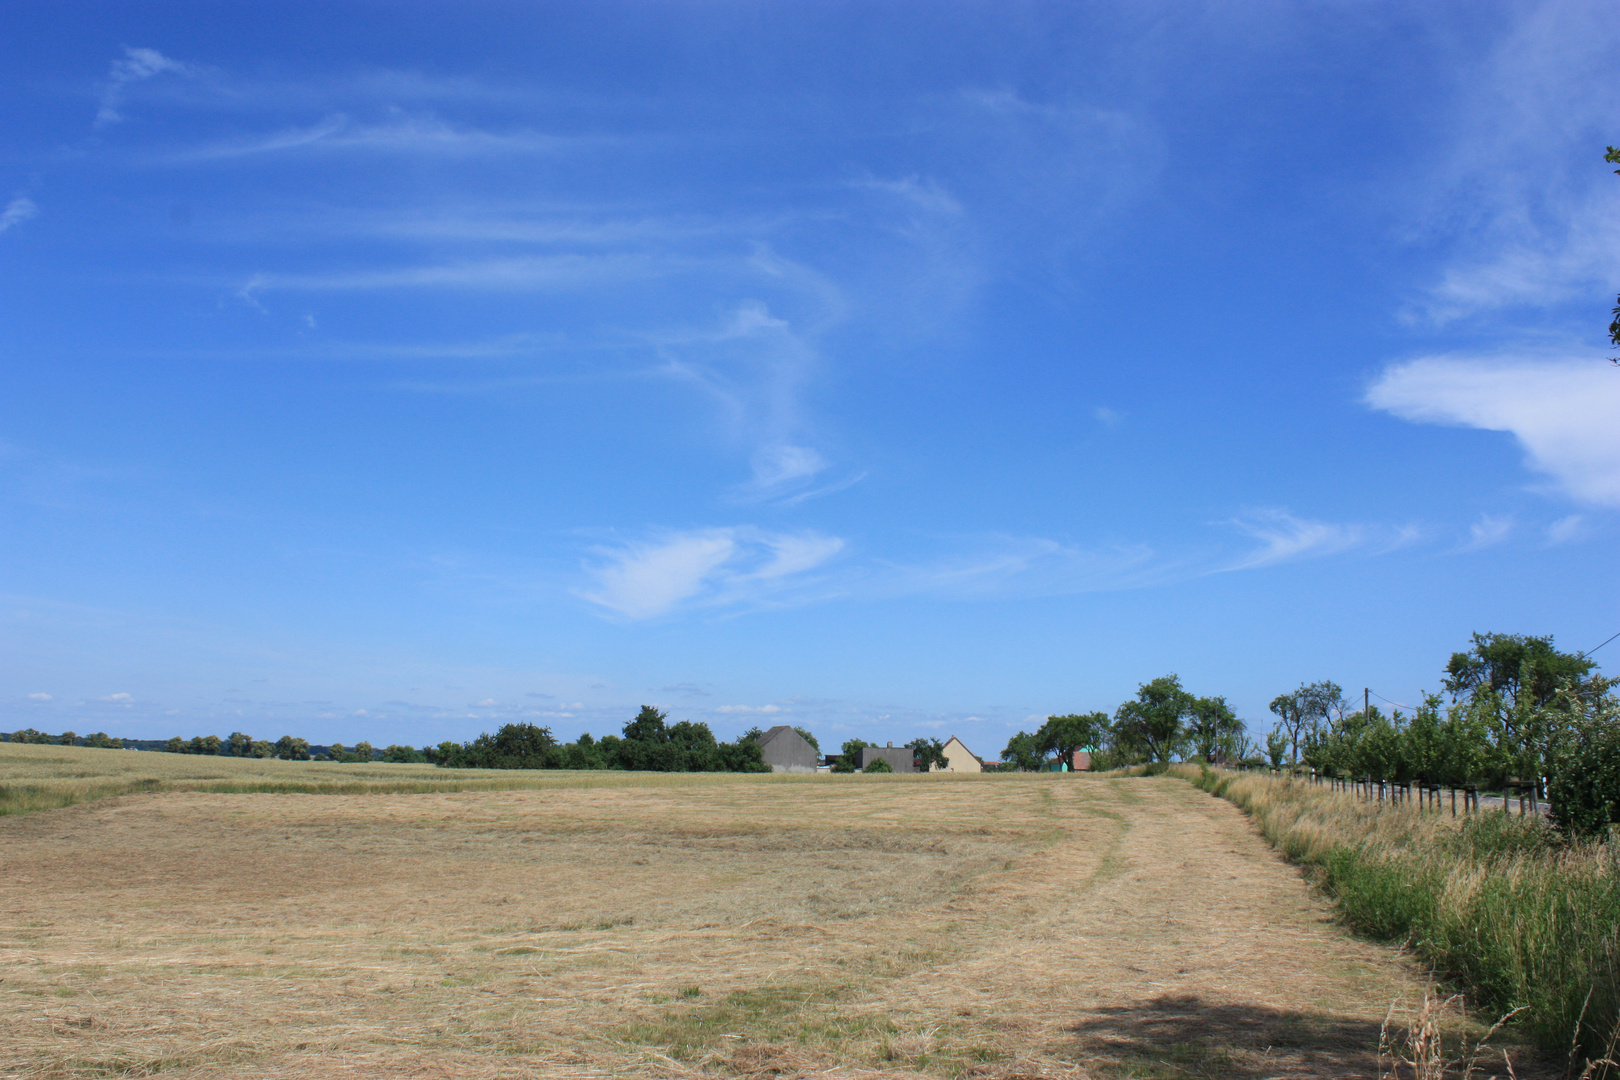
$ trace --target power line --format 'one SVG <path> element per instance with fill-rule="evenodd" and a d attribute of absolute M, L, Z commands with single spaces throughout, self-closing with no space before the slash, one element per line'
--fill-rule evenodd
<path fill-rule="evenodd" d="M 1371 696 L 1378 697 L 1384 702 L 1400 708 L 1413 711 L 1417 711 L 1417 707 L 1390 700 L 1375 692 L 1368 690 Z"/>
<path fill-rule="evenodd" d="M 1595 647 L 1580 654 L 1582 656 L 1588 656 L 1617 638 L 1620 638 L 1620 632 L 1617 632 Z"/>

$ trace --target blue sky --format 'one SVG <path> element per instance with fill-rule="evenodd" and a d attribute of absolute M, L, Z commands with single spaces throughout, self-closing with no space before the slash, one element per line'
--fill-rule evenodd
<path fill-rule="evenodd" d="M 1274 694 L 1323 677 L 1410 704 L 1474 630 L 1542 634 L 1582 650 L 1620 630 L 1620 382 L 1604 334 L 1620 278 L 1620 180 L 1600 157 L 1620 136 L 1620 20 L 1592 4 L 592 4 L 24 5 L 0 47 L 0 654 L 0 725 L 148 737 L 211 732 L 425 744 L 528 719 L 565 736 L 615 730 L 646 702 L 732 735 L 755 723 L 798 722 L 828 741 L 957 734 L 983 755 L 1048 713 L 1112 709 L 1143 681 L 1173 671 L 1196 693 L 1224 693 L 1259 733 Z"/>

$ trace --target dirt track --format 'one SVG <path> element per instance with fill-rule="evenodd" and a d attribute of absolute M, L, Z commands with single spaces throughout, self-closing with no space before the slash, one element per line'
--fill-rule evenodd
<path fill-rule="evenodd" d="M 145 795 L 0 821 L 0 1075 L 346 1076 L 987 1075 L 1374 1076 L 1379 1025 L 1393 1001 L 1419 998 L 1423 985 L 1391 950 L 1352 939 L 1234 808 L 1174 779 L 1032 778 L 831 782 L 414 795 Z"/>

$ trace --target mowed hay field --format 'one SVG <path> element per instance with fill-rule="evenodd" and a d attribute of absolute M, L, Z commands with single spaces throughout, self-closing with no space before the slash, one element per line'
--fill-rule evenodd
<path fill-rule="evenodd" d="M 1277 858 L 1234 806 L 1173 778 L 547 774 L 523 789 L 330 793 L 152 790 L 0 819 L 0 1076 L 504 1077 L 511 1076 L 1375 1076 L 1380 1025 L 1393 1001 L 1415 1006 L 1425 986 L 1393 951 L 1346 936 L 1296 870 Z M 170 755 L 0 746 L 0 777 L 35 766 L 21 751 L 149 761 Z M 330 777 L 347 766 L 274 762 L 278 776 Z"/>

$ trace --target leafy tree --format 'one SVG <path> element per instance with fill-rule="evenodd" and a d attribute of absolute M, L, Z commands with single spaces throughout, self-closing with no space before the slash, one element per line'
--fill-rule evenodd
<path fill-rule="evenodd" d="M 1613 318 L 1609 327 L 1610 342 L 1615 348 L 1620 349 L 1620 296 L 1617 296 L 1617 304 L 1612 313 Z M 1620 164 L 1620 149 L 1613 146 L 1607 146 L 1604 161 L 1613 164 Z M 1620 364 L 1620 355 L 1611 359 L 1615 364 Z M 1620 169 L 1616 169 L 1616 174 L 1620 176 Z"/>
<path fill-rule="evenodd" d="M 905 745 L 912 750 L 915 767 L 919 772 L 930 772 L 936 767 L 943 768 L 947 762 L 944 752 L 944 743 L 936 738 L 920 737 Z"/>
<path fill-rule="evenodd" d="M 1593 840 L 1611 838 L 1610 828 L 1620 823 L 1620 703 L 1612 692 L 1620 681 L 1599 677 L 1591 680 L 1591 689 L 1577 696 L 1575 691 L 1564 691 L 1567 708 L 1574 716 L 1569 735 L 1557 745 L 1548 786 L 1552 823 L 1569 837 Z"/>
<path fill-rule="evenodd" d="M 350 760 L 355 762 L 368 763 L 374 760 L 375 756 L 374 747 L 367 741 L 362 741 L 355 746 L 351 754 Z"/>
<path fill-rule="evenodd" d="M 623 730 L 623 739 L 643 742 L 658 743 L 667 741 L 668 733 L 665 724 L 667 714 L 650 705 L 644 705 L 633 720 L 626 724 Z"/>
<path fill-rule="evenodd" d="M 221 739 L 216 735 L 194 737 L 188 745 L 188 753 L 200 755 L 218 755 L 222 745 Z"/>
<path fill-rule="evenodd" d="M 820 747 L 819 742 L 813 734 L 806 728 L 799 726 L 794 726 L 793 730 L 809 743 L 818 754 L 820 753 Z"/>
<path fill-rule="evenodd" d="M 393 744 L 384 749 L 381 761 L 391 763 L 421 763 L 426 760 L 425 756 L 419 751 L 407 745 Z"/>
<path fill-rule="evenodd" d="M 1551 638 L 1476 632 L 1470 651 L 1454 653 L 1447 665 L 1444 687 L 1454 702 L 1460 701 L 1477 715 L 1477 724 L 1494 733 L 1496 763 L 1503 772 L 1528 777 L 1545 775 L 1558 742 L 1567 736 L 1575 713 L 1572 708 L 1583 696 L 1594 696 L 1596 663 L 1582 655 L 1559 652 Z"/>
<path fill-rule="evenodd" d="M 1188 740 L 1194 751 L 1206 762 L 1224 761 L 1241 759 L 1246 741 L 1243 722 L 1235 715 L 1223 696 L 1195 698 L 1191 705 L 1187 731 Z"/>
<path fill-rule="evenodd" d="M 165 743 L 164 748 L 165 752 L 174 753 L 187 753 L 185 740 L 177 736 L 171 738 Z"/>
<path fill-rule="evenodd" d="M 77 742 L 77 735 L 71 731 L 67 731 L 62 734 L 58 740 L 60 745 L 69 746 L 74 746 Z"/>
<path fill-rule="evenodd" d="M 547 767 L 549 753 L 556 744 L 549 728 L 528 724 L 511 723 L 502 726 L 494 735 L 482 734 L 470 744 L 461 748 L 461 767 L 507 769 L 538 769 Z"/>
<path fill-rule="evenodd" d="M 1330 680 L 1301 686 L 1291 693 L 1276 696 L 1268 708 L 1279 717 L 1278 725 L 1288 739 L 1291 764 L 1300 763 L 1300 745 L 1309 742 L 1328 722 L 1330 717 L 1344 712 L 1342 689 Z"/>
<path fill-rule="evenodd" d="M 888 761 L 878 756 L 866 764 L 866 765 L 861 771 L 868 774 L 885 773 L 892 773 L 894 770 Z"/>
<path fill-rule="evenodd" d="M 96 732 L 86 737 L 83 744 L 88 747 L 115 749 L 122 749 L 122 740 L 113 738 L 102 732 Z"/>
<path fill-rule="evenodd" d="M 10 742 L 29 744 L 48 744 L 55 741 L 51 736 L 30 727 L 13 733 L 10 737 Z"/>
<path fill-rule="evenodd" d="M 764 730 L 756 725 L 751 727 L 740 736 L 740 740 L 758 742 L 763 738 Z"/>
<path fill-rule="evenodd" d="M 303 739 L 284 735 L 275 743 L 276 757 L 283 760 L 310 760 L 310 750 L 308 742 Z"/>
<path fill-rule="evenodd" d="M 1115 739 L 1124 747 L 1152 761 L 1167 762 L 1184 746 L 1187 719 L 1191 714 L 1194 697 L 1182 688 L 1178 676 L 1171 674 L 1140 685 L 1136 700 L 1122 704 L 1116 712 L 1115 725 Z"/>
<path fill-rule="evenodd" d="M 764 762 L 759 743 L 740 739 L 737 743 L 722 743 L 716 748 L 721 766 L 725 771 L 736 772 L 771 772 L 770 766 Z"/>
<path fill-rule="evenodd" d="M 860 750 L 868 746 L 875 745 L 859 738 L 852 738 L 844 742 L 841 746 L 839 760 L 832 767 L 832 772 L 845 773 L 854 773 L 857 769 L 857 763 Z"/>
<path fill-rule="evenodd" d="M 1059 716 L 1049 716 L 1034 737 L 1039 752 L 1043 757 L 1054 755 L 1072 767 L 1072 758 L 1075 750 L 1094 750 L 1109 730 L 1109 716 L 1105 713 L 1097 711 L 1086 714 L 1067 714 Z"/>
<path fill-rule="evenodd" d="M 1279 724 L 1268 734 L 1266 742 L 1266 753 L 1272 767 L 1276 768 L 1281 766 L 1288 756 L 1289 740 Z"/>
<path fill-rule="evenodd" d="M 1020 731 L 1009 739 L 1008 743 L 1001 753 L 1003 768 L 1019 771 L 1038 771 L 1043 763 L 1044 757 L 1039 740 L 1033 735 Z"/>
<path fill-rule="evenodd" d="M 1527 697 L 1529 705 L 1540 706 L 1550 702 L 1562 687 L 1569 685 L 1578 690 L 1596 664 L 1582 655 L 1558 652 L 1553 645 L 1553 638 L 1489 633 L 1474 633 L 1469 651 L 1453 653 L 1447 665 L 1444 687 L 1453 700 L 1476 696 L 1486 688 L 1499 696 L 1498 706 L 1505 720 Z"/>

